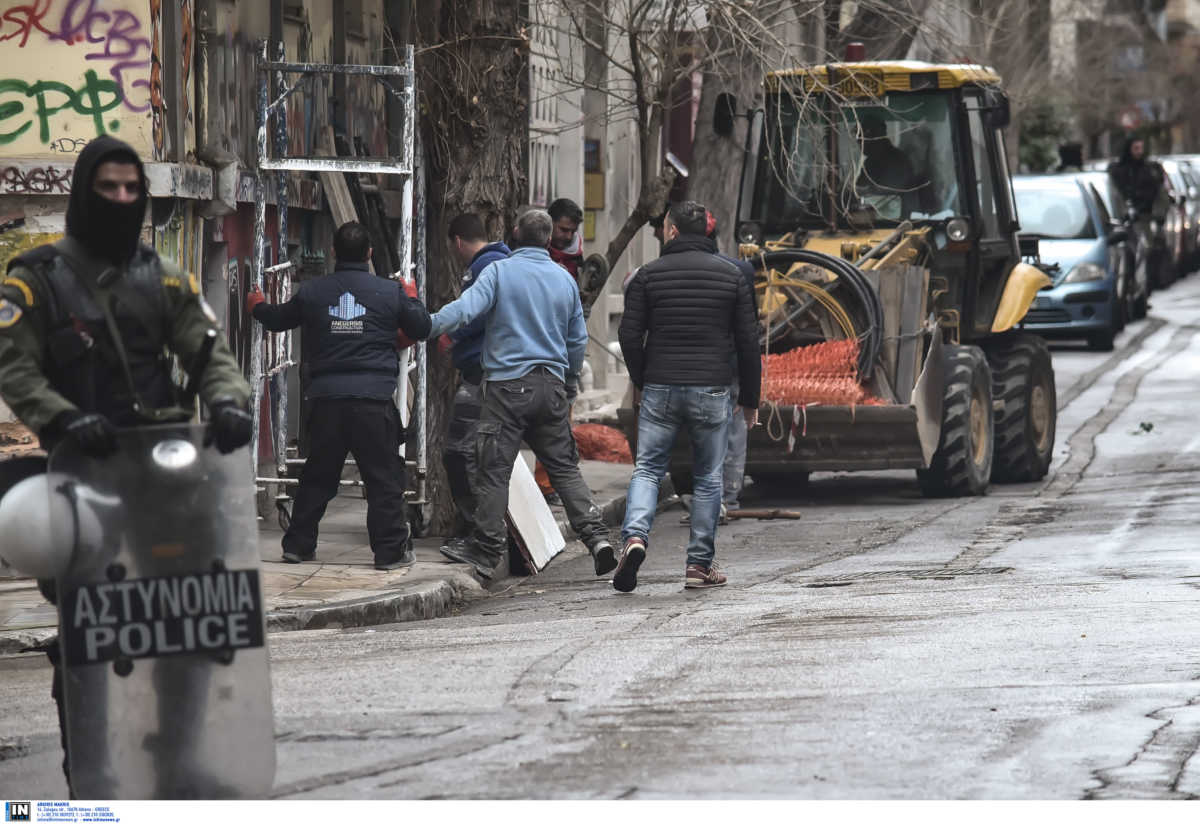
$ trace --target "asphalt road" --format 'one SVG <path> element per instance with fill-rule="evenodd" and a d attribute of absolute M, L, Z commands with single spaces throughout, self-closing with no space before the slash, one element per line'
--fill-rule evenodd
<path fill-rule="evenodd" d="M 683 591 L 685 530 L 675 509 L 660 516 L 637 591 L 622 596 L 591 575 L 590 561 L 576 553 L 540 575 L 444 619 L 374 628 L 279 634 L 272 637 L 278 763 L 276 795 L 289 798 L 622 798 L 781 797 L 794 798 L 1193 798 L 1200 795 L 1200 653 L 1195 481 L 1200 470 L 1200 277 L 1155 296 L 1151 317 L 1121 334 L 1114 354 L 1063 345 L 1054 351 L 1060 409 L 1055 464 L 1044 483 L 993 488 L 986 498 L 923 501 L 911 472 L 814 476 L 809 492 L 790 499 L 748 487 L 744 505 L 784 505 L 802 510 L 802 521 L 737 522 L 721 530 L 718 553 L 731 581 L 724 590 Z M 0 786 L 42 798 L 64 793 L 46 667 L 26 656 L 0 660 Z"/>

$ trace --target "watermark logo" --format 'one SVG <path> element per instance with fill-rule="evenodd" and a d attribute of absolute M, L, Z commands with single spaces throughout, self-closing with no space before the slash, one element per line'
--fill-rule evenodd
<path fill-rule="evenodd" d="M 28 822 L 32 821 L 31 811 L 32 807 L 31 802 L 27 801 L 11 801 L 5 803 L 5 822 Z"/>

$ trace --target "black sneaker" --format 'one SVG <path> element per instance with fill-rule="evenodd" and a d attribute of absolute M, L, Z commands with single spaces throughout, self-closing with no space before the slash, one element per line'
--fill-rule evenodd
<path fill-rule="evenodd" d="M 397 556 L 376 556 L 374 565 L 375 569 L 386 571 L 409 567 L 415 563 L 415 555 L 410 541 L 403 551 Z"/>
<path fill-rule="evenodd" d="M 593 559 L 596 576 L 603 576 L 615 569 L 618 565 L 613 546 L 607 538 L 601 538 L 588 548 Z"/>
<path fill-rule="evenodd" d="M 646 555 L 645 542 L 641 537 L 631 537 L 626 542 L 612 581 L 614 589 L 623 592 L 631 592 L 637 587 L 637 572 Z"/>
<path fill-rule="evenodd" d="M 303 555 L 289 550 L 285 550 L 282 555 L 282 561 L 286 563 L 294 564 L 311 561 L 315 559 L 315 551 Z"/>
<path fill-rule="evenodd" d="M 499 561 L 490 559 L 471 544 L 467 543 L 462 545 L 448 545 L 441 547 L 439 551 L 453 562 L 471 565 L 480 576 L 490 580 Z"/>

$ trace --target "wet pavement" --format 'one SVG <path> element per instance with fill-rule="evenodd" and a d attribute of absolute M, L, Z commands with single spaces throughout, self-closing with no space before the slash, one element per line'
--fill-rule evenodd
<path fill-rule="evenodd" d="M 1192 277 L 1155 296 L 1151 319 L 1129 327 L 1110 354 L 1066 344 L 1053 348 L 1060 408 L 1055 463 L 1044 482 L 997 487 L 982 499 L 924 500 L 911 472 L 816 474 L 807 492 L 789 499 L 749 485 L 743 504 L 800 509 L 801 520 L 739 521 L 721 529 L 717 548 L 730 585 L 703 592 L 683 590 L 685 529 L 675 508 L 659 515 L 636 591 L 622 596 L 596 577 L 581 549 L 532 580 L 513 580 L 435 620 L 273 634 L 271 640 L 278 764 L 275 796 L 290 798 L 1037 798 L 1200 798 L 1200 656 L 1194 640 L 1200 620 L 1200 556 L 1196 544 L 1200 442 L 1196 426 L 1200 362 L 1200 279 Z M 56 732 L 43 661 L 27 655 L 0 659 L 0 783 L 35 797 L 61 794 Z"/>

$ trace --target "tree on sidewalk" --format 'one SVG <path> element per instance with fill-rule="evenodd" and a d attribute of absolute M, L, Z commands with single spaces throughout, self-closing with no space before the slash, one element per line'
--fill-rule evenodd
<path fill-rule="evenodd" d="M 528 188 L 526 164 L 528 125 L 528 38 L 525 27 L 526 0 L 421 0 L 415 28 L 419 97 L 419 121 L 426 164 L 427 303 L 432 310 L 456 298 L 461 272 L 445 240 L 448 222 L 463 211 L 480 214 L 493 238 L 505 235 Z M 449 360 L 429 345 L 428 406 L 429 489 L 431 497 L 431 532 L 443 534 L 450 528 L 454 509 L 441 459 L 445 430 L 435 422 L 448 420 L 455 389 L 454 372 Z"/>

